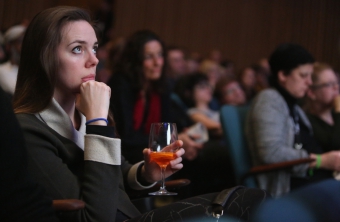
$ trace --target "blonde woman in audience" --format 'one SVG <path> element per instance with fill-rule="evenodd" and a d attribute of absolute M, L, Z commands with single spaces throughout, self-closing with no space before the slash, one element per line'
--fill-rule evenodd
<path fill-rule="evenodd" d="M 311 76 L 313 71 L 314 58 L 308 51 L 301 46 L 296 44 L 286 43 L 277 47 L 270 57 L 269 61 L 272 74 L 271 84 L 272 88 L 261 91 L 252 103 L 246 122 L 246 134 L 254 165 L 258 165 L 282 162 L 304 158 L 310 158 L 315 160 L 309 164 L 302 164 L 294 166 L 290 169 L 258 175 L 257 180 L 259 187 L 268 191 L 275 197 L 283 195 L 296 188 L 325 179 L 332 178 L 332 172 L 340 170 L 340 151 L 334 151 L 326 152 L 318 145 L 313 136 L 313 131 L 310 123 L 304 112 L 298 105 L 298 100 L 304 97 L 308 89 L 312 84 Z"/>
<path fill-rule="evenodd" d="M 212 90 L 214 91 L 216 84 L 221 77 L 224 71 L 221 69 L 223 69 L 219 64 L 214 61 L 210 60 L 205 60 L 203 61 L 202 61 L 199 67 L 198 71 L 206 75 L 208 79 L 208 82 Z M 211 101 L 209 104 L 210 109 L 215 110 L 213 111 L 218 111 L 220 107 L 220 105 L 218 101 L 215 97 L 212 97 Z"/>
<path fill-rule="evenodd" d="M 208 81 L 213 90 L 218 80 L 221 76 L 221 68 L 219 64 L 214 61 L 210 60 L 206 60 L 202 61 L 198 70 L 200 72 L 204 74 L 208 77 Z"/>
<path fill-rule="evenodd" d="M 307 92 L 307 99 L 305 109 L 313 128 L 315 138 L 324 151 L 336 150 L 340 150 L 340 105 L 339 84 L 339 80 L 335 74 L 335 73 L 330 65 L 323 63 L 316 63 L 314 66 L 314 70 L 312 76 L 313 83 Z"/>

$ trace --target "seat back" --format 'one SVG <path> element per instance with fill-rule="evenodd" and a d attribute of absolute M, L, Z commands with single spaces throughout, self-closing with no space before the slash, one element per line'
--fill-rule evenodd
<path fill-rule="evenodd" d="M 247 113 L 249 106 L 239 106 L 223 105 L 220 110 L 220 118 L 223 130 L 224 137 L 228 148 L 231 159 L 230 160 L 233 166 L 234 174 L 237 184 L 242 184 L 248 187 L 257 187 L 254 177 L 247 177 L 242 182 L 242 179 L 250 169 L 252 165 L 250 155 L 247 146 L 245 136 L 245 121 Z"/>

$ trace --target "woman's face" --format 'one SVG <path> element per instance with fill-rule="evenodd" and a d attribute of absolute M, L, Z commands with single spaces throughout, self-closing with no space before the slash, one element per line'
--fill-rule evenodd
<path fill-rule="evenodd" d="M 311 84 L 312 84 L 311 75 L 313 71 L 313 65 L 311 64 L 306 64 L 296 67 L 298 68 L 293 69 L 289 75 L 284 75 L 283 70 L 278 73 L 279 84 L 280 82 L 281 86 L 287 90 L 289 94 L 296 98 L 301 98 L 304 96 L 308 89 Z"/>
<path fill-rule="evenodd" d="M 223 104 L 236 105 L 234 106 L 243 105 L 246 101 L 246 97 L 244 92 L 237 81 L 234 81 L 224 86 L 222 90 L 222 102 Z"/>
<path fill-rule="evenodd" d="M 255 76 L 255 72 L 254 70 L 250 68 L 247 68 L 243 71 L 242 76 L 242 81 L 243 85 L 247 88 L 253 88 L 255 86 L 256 80 Z"/>
<path fill-rule="evenodd" d="M 212 89 L 209 83 L 205 81 L 204 81 L 195 85 L 193 92 L 193 98 L 197 105 L 198 102 L 208 103 L 211 101 L 212 97 Z"/>
<path fill-rule="evenodd" d="M 161 77 L 163 65 L 164 65 L 163 51 L 162 46 L 158 41 L 154 40 L 147 42 L 144 47 L 144 52 L 143 71 L 144 75 L 147 80 L 157 80 Z"/>
<path fill-rule="evenodd" d="M 96 67 L 98 63 L 98 60 L 96 56 L 96 52 L 98 45 L 95 31 L 89 23 L 85 21 L 74 21 L 66 24 L 62 30 L 62 35 L 61 42 L 58 47 L 57 52 L 60 63 L 59 64 L 59 72 L 57 76 L 56 91 L 60 93 L 80 93 L 80 85 L 84 82 L 95 79 L 96 71 Z"/>
<path fill-rule="evenodd" d="M 328 105 L 332 105 L 335 98 L 339 93 L 339 85 L 338 80 L 333 70 L 329 69 L 328 69 L 321 71 L 318 76 L 317 81 L 314 82 L 310 92 L 308 93 L 309 97 L 311 97 L 313 101 L 315 101 L 321 104 Z"/>

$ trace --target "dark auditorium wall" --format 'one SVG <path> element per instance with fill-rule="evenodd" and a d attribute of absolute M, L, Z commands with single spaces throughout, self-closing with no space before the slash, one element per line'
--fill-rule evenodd
<path fill-rule="evenodd" d="M 310 50 L 318 60 L 328 62 L 340 69 L 340 51 L 339 47 L 340 33 L 340 0 L 334 0 L 170 0 L 144 0 L 134 1 L 118 0 L 116 6 L 116 35 L 124 36 L 138 29 L 149 28 L 158 33 L 167 43 L 185 46 L 190 50 L 198 51 L 204 54 L 215 48 L 221 49 L 225 56 L 235 61 L 238 69 L 255 61 L 262 57 L 266 57 L 274 48 L 278 44 L 282 42 L 291 41 L 302 44 Z"/>
<path fill-rule="evenodd" d="M 292 41 L 303 45 L 311 51 L 319 61 L 326 61 L 340 70 L 340 0 L 334 0 L 197 0 L 115 0 L 115 36 L 127 36 L 136 30 L 145 28 L 152 29 L 162 37 L 166 43 L 187 47 L 188 50 L 195 51 L 205 54 L 214 48 L 221 49 L 225 57 L 235 61 L 238 69 L 256 61 L 262 57 L 266 57 L 278 43 Z M 99 6 L 99 0 L 0 0 L 0 28 L 5 29 L 14 22 L 18 22 L 25 18 L 30 18 L 39 11 L 47 7 L 64 4 L 84 7 L 94 9 Z"/>
<path fill-rule="evenodd" d="M 20 23 L 25 19 L 31 20 L 34 16 L 36 14 L 44 9 L 55 6 L 61 5 L 65 5 L 76 6 L 85 8 L 93 10 L 99 8 L 98 3 L 99 5 L 100 0 L 0 0 L 0 29 L 5 30 L 11 26 Z"/>

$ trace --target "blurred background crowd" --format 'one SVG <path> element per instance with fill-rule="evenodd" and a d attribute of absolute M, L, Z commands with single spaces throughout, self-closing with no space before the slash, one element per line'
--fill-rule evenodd
<path fill-rule="evenodd" d="M 187 177 L 197 186 L 192 187 L 184 194 L 189 196 L 204 193 L 218 191 L 236 184 L 225 140 L 219 114 L 222 105 L 248 106 L 261 91 L 270 87 L 271 70 L 268 59 L 270 54 L 280 42 L 294 42 L 303 45 L 315 56 L 317 61 L 326 63 L 316 67 L 317 75 L 325 71 L 329 72 L 323 80 L 313 78 L 317 81 L 322 81 L 323 87 L 333 88 L 336 93 L 325 95 L 309 92 L 309 102 L 300 102 L 315 115 L 319 106 L 310 101 L 320 100 L 326 96 L 329 104 L 338 96 L 338 84 L 339 52 L 338 48 L 340 16 L 340 4 L 336 1 L 193 1 L 116 1 L 112 0 L 96 1 L 47 1 L 43 3 L 37 0 L 37 6 L 32 14 L 51 6 L 66 4 L 88 8 L 98 21 L 99 47 L 97 52 L 98 62 L 96 80 L 107 84 L 112 88 L 111 109 L 119 136 L 122 140 L 122 153 L 132 163 L 142 160 L 142 149 L 148 146 L 148 134 L 151 122 L 171 121 L 176 123 L 179 131 L 179 138 L 183 140 L 186 151 L 184 162 L 184 169 L 173 177 Z M 21 2 L 16 6 L 10 2 L 2 3 L 0 28 L 2 32 L 0 39 L 0 85 L 7 93 L 9 97 L 13 96 L 20 57 L 21 43 L 25 30 L 31 18 L 24 9 L 26 3 Z M 330 119 L 328 123 L 333 126 L 334 120 Z M 336 145 L 332 150 L 340 148 Z M 11 11 L 16 13 L 8 16 Z"/>

